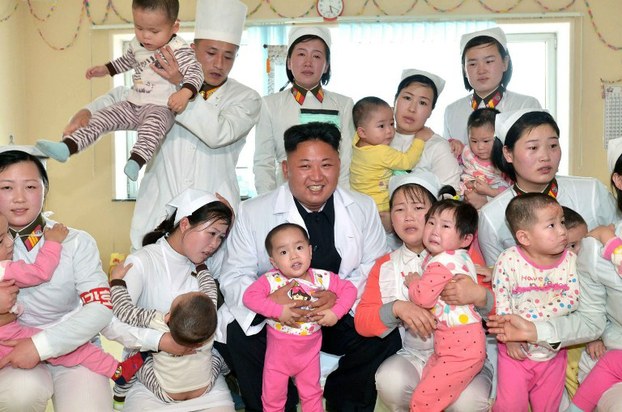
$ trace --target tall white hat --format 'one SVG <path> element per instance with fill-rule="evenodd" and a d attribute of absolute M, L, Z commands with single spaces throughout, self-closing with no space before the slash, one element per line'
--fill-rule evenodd
<path fill-rule="evenodd" d="M 238 0 L 198 0 L 196 5 L 195 24 L 195 39 L 207 39 L 226 42 L 240 46 L 240 44 L 246 18 L 247 6 Z"/>
<path fill-rule="evenodd" d="M 406 79 L 404 78 L 410 77 L 416 75 L 420 75 L 429 78 L 434 84 L 437 90 L 437 97 L 440 95 L 444 88 L 445 84 L 445 80 L 437 75 L 422 70 L 416 69 L 405 69 L 402 73 L 400 81 Z"/>
<path fill-rule="evenodd" d="M 617 138 L 609 140 L 607 144 L 607 156 L 609 171 L 611 173 L 613 173 L 616 164 L 618 160 L 622 154 L 622 137 Z"/>
<path fill-rule="evenodd" d="M 196 210 L 209 203 L 214 202 L 219 200 L 214 194 L 200 190 L 188 188 L 169 202 L 166 206 L 167 214 L 169 217 L 176 211 L 176 215 L 174 225 L 177 225 L 182 218 L 193 214 Z"/>
<path fill-rule="evenodd" d="M 288 36 L 288 51 L 294 42 L 301 37 L 307 35 L 311 35 L 316 36 L 323 40 L 326 44 L 329 49 L 331 46 L 331 36 L 330 31 L 328 28 L 320 26 L 295 26 L 290 29 Z"/>
<path fill-rule="evenodd" d="M 525 108 L 520 110 L 508 111 L 502 112 L 497 114 L 495 118 L 495 136 L 504 144 L 508 132 L 517 120 L 521 118 L 524 114 L 532 112 L 543 112 L 548 113 L 548 110 L 543 109 L 539 108 Z"/>
<path fill-rule="evenodd" d="M 495 27 L 487 29 L 462 35 L 460 43 L 460 48 L 462 56 L 463 55 L 467 44 L 469 41 L 477 37 L 485 36 L 493 38 L 499 42 L 507 52 L 507 41 L 506 36 L 502 29 L 498 27 Z"/>
<path fill-rule="evenodd" d="M 389 189 L 390 197 L 392 197 L 396 189 L 406 184 L 418 184 L 426 189 L 436 198 L 441 188 L 441 184 L 437 176 L 427 169 L 421 168 L 415 170 L 411 173 L 393 176 L 389 182 Z"/>

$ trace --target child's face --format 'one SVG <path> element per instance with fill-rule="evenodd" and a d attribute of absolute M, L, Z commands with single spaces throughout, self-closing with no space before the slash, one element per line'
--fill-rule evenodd
<path fill-rule="evenodd" d="M 468 236 L 462 237 L 457 230 L 455 222 L 455 211 L 450 209 L 446 209 L 441 212 L 430 216 L 426 222 L 424 230 L 423 243 L 430 254 L 436 255 L 442 252 L 459 249 L 468 246 L 473 236 Z"/>
<path fill-rule="evenodd" d="M 481 160 L 486 161 L 490 161 L 494 140 L 494 128 L 490 125 L 484 125 L 479 127 L 471 127 L 469 130 L 469 147 L 475 156 Z"/>
<path fill-rule="evenodd" d="M 272 251 L 270 259 L 271 264 L 281 272 L 287 279 L 304 277 L 311 264 L 312 248 L 301 232 L 296 228 L 287 228 L 275 234 L 272 238 Z"/>
<path fill-rule="evenodd" d="M 500 54 L 496 43 L 490 43 L 472 47 L 465 52 L 465 72 L 470 85 L 480 97 L 486 97 L 492 93 L 500 84 L 504 73 L 508 68 L 509 62 L 509 58 L 503 59 Z"/>
<path fill-rule="evenodd" d="M 425 225 L 425 216 L 431 206 L 429 199 L 422 194 L 416 193 L 416 197 L 407 195 L 404 189 L 399 189 L 394 193 L 391 211 L 391 220 L 393 228 L 396 234 L 404 243 L 408 249 L 418 253 L 423 249 L 423 233 Z"/>
<path fill-rule="evenodd" d="M 581 248 L 581 240 L 588 234 L 588 230 L 586 225 L 581 224 L 570 229 L 567 229 L 567 248 L 571 250 L 576 254 L 578 254 Z"/>
<path fill-rule="evenodd" d="M 556 205 L 549 205 L 541 209 L 536 211 L 536 221 L 529 229 L 525 229 L 529 243 L 528 245 L 524 245 L 532 256 L 549 256 L 561 254 L 565 249 L 568 242 L 568 232 L 564 223 L 564 214 L 561 206 Z"/>
<path fill-rule="evenodd" d="M 394 137 L 395 132 L 393 114 L 392 110 L 388 107 L 376 107 L 369 114 L 365 122 L 356 129 L 360 138 L 360 146 L 377 145 L 389 145 Z"/>
<path fill-rule="evenodd" d="M 395 102 L 395 119 L 397 127 L 397 131 L 404 134 L 414 134 L 420 131 L 425 125 L 425 123 L 432 113 L 432 106 L 434 97 L 434 93 L 431 87 L 415 82 L 414 82 L 401 90 Z"/>
<path fill-rule="evenodd" d="M 14 241 L 11 235 L 8 230 L 8 222 L 5 216 L 0 215 L 0 261 L 7 260 L 11 260 L 13 255 L 13 251 Z"/>
<path fill-rule="evenodd" d="M 168 17 L 165 11 L 157 9 L 153 10 L 140 8 L 133 8 L 133 18 L 135 30 L 135 34 L 139 42 L 149 51 L 154 51 L 166 45 L 174 34 L 179 30 L 179 23 L 176 21 L 171 22 Z"/>

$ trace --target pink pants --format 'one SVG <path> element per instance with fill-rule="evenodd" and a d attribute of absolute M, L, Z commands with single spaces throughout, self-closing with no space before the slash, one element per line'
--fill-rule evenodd
<path fill-rule="evenodd" d="M 119 363 L 112 355 L 106 353 L 100 348 L 90 343 L 86 343 L 68 354 L 46 360 L 48 364 L 70 367 L 81 365 L 90 370 L 106 377 L 111 378 L 116 371 Z M 9 340 L 30 338 L 41 330 L 33 327 L 24 326 L 15 321 L 0 327 L 0 340 Z M 12 347 L 0 345 L 0 357 L 4 357 L 12 351 Z"/>
<path fill-rule="evenodd" d="M 486 357 L 485 336 L 481 323 L 475 323 L 449 328 L 440 323 L 434 334 L 434 354 L 430 357 L 423 370 L 420 383 L 416 387 L 411 399 L 410 410 L 419 411 L 441 411 L 456 401 L 462 392 L 477 374 L 481 371 Z"/>
<path fill-rule="evenodd" d="M 608 350 L 600 359 L 581 384 L 571 401 L 583 411 L 593 411 L 596 407 L 602 395 L 615 384 L 622 382 L 622 350 Z"/>
<path fill-rule="evenodd" d="M 507 411 L 520 412 L 528 412 L 531 403 L 532 411 L 543 412 L 558 412 L 564 389 L 567 353 L 565 349 L 561 350 L 555 357 L 547 361 L 540 362 L 527 359 L 521 361 L 510 358 L 508 354 L 506 345 L 500 343 L 498 354 L 498 375 L 497 398 L 493 407 L 493 411 L 503 412 Z"/>
<path fill-rule="evenodd" d="M 320 353 L 322 338 L 321 331 L 305 336 L 292 335 L 280 332 L 268 325 L 267 330 L 267 346 L 263 374 L 262 400 L 264 412 L 283 411 L 286 403 L 289 377 L 293 377 L 298 390 L 303 412 L 309 412 L 324 411 L 322 404 L 322 390 L 320 384 Z"/>

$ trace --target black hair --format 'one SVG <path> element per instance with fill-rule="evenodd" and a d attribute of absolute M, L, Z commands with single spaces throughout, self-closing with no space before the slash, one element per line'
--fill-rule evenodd
<path fill-rule="evenodd" d="M 611 174 L 610 180 L 613 191 L 614 190 L 618 211 L 622 211 L 622 190 L 616 187 L 613 178 L 614 174 L 622 175 L 622 155 L 616 161 L 615 165 Z"/>
<path fill-rule="evenodd" d="M 217 323 L 217 309 L 213 302 L 207 295 L 197 292 L 190 292 L 186 298 L 178 301 L 178 304 L 171 309 L 168 322 L 168 326 L 172 337 L 177 344 L 184 346 L 191 347 L 208 341 L 215 334 Z"/>
<path fill-rule="evenodd" d="M 561 206 L 564 214 L 565 225 L 568 230 L 572 229 L 579 226 L 583 226 L 587 227 L 587 224 L 583 217 L 576 211 L 566 206 Z"/>
<path fill-rule="evenodd" d="M 515 197 L 511 200 L 506 208 L 505 213 L 506 220 L 509 226 L 513 236 L 517 242 L 516 233 L 520 230 L 527 230 L 537 222 L 537 211 L 552 205 L 559 205 L 555 198 L 543 193 L 533 192 L 535 193 L 525 193 Z"/>
<path fill-rule="evenodd" d="M 494 44 L 497 48 L 501 57 L 504 61 L 507 56 L 508 62 L 508 68 L 504 73 L 501 80 L 501 83 L 506 89 L 511 79 L 513 71 L 512 58 L 501 43 L 494 38 L 489 36 L 477 36 L 466 43 L 461 57 L 462 65 L 462 72 L 464 84 L 467 91 L 473 90 L 473 88 L 470 84 L 467 78 L 465 64 L 466 54 L 468 50 L 474 47 L 485 45 Z"/>
<path fill-rule="evenodd" d="M 0 153 L 0 173 L 12 165 L 23 162 L 33 162 L 37 168 L 45 190 L 45 194 L 49 189 L 49 180 L 47 172 L 40 159 L 35 156 L 20 150 L 11 150 Z"/>
<path fill-rule="evenodd" d="M 330 49 L 324 40 L 320 37 L 316 35 L 308 34 L 309 35 L 304 35 L 296 39 L 289 48 L 287 52 L 287 60 L 289 61 L 292 55 L 294 49 L 297 44 L 313 40 L 320 40 L 323 44 L 325 48 L 326 66 L 327 68 L 325 73 L 323 73 L 320 80 L 322 85 L 328 84 L 331 76 Z M 296 81 L 292 72 L 286 65 L 286 74 L 289 81 L 293 84 Z"/>
<path fill-rule="evenodd" d="M 496 115 L 500 113 L 497 109 L 491 108 L 478 108 L 471 113 L 468 118 L 467 125 L 467 130 L 469 131 L 473 128 L 477 128 L 485 126 L 490 126 L 494 131 L 495 127 L 495 123 Z"/>
<path fill-rule="evenodd" d="M 527 134 L 537 127 L 544 125 L 552 126 L 558 137 L 560 133 L 559 128 L 554 118 L 547 112 L 537 110 L 523 114 L 512 126 L 508 131 L 505 138 L 505 144 L 496 137 L 493 146 L 491 159 L 494 166 L 513 180 L 511 181 L 516 181 L 516 174 L 512 163 L 507 162 L 503 154 L 504 145 L 509 151 L 513 151 L 515 144 L 523 135 Z"/>
<path fill-rule="evenodd" d="M 353 121 L 355 128 L 361 127 L 363 123 L 368 120 L 371 113 L 376 110 L 383 107 L 391 110 L 391 106 L 387 102 L 380 98 L 373 96 L 368 96 L 361 99 L 353 106 L 352 113 Z"/>
<path fill-rule="evenodd" d="M 214 201 L 204 205 L 193 212 L 191 215 L 187 216 L 191 226 L 195 226 L 208 221 L 217 220 L 224 220 L 229 227 L 232 221 L 232 212 L 230 208 L 221 201 Z M 172 233 L 178 228 L 179 224 L 174 224 L 177 211 L 173 213 L 173 214 L 158 225 L 158 227 L 144 236 L 142 244 L 144 246 L 155 243 L 158 239 L 167 234 Z"/>
<path fill-rule="evenodd" d="M 408 183 L 398 187 L 393 193 L 390 198 L 389 203 L 390 210 L 393 206 L 393 201 L 396 194 L 403 191 L 405 197 L 410 201 L 424 203 L 425 198 L 432 205 L 438 201 L 437 197 L 424 187 L 416 183 Z"/>
<path fill-rule="evenodd" d="M 399 83 L 395 97 L 396 101 L 401 91 L 405 88 L 409 86 L 413 83 L 418 83 L 423 85 L 432 89 L 433 93 L 432 110 L 434 109 L 439 95 L 437 88 L 434 82 L 429 78 L 423 75 L 417 74 L 405 78 Z"/>
<path fill-rule="evenodd" d="M 333 123 L 313 122 L 297 125 L 288 128 L 284 133 L 284 146 L 286 154 L 290 154 L 296 150 L 298 145 L 306 141 L 317 140 L 324 142 L 328 144 L 335 149 L 335 151 L 339 152 L 339 146 L 341 139 L 341 133 L 337 127 Z"/>
<path fill-rule="evenodd" d="M 478 212 L 471 204 L 461 201 L 453 199 L 443 199 L 432 205 L 432 206 L 426 215 L 426 221 L 432 216 L 440 214 L 445 210 L 449 210 L 453 212 L 456 230 L 460 237 L 464 238 L 469 235 L 473 235 L 476 233 L 478 225 Z"/>
<path fill-rule="evenodd" d="M 132 9 L 155 10 L 163 11 L 166 15 L 169 22 L 174 23 L 178 19 L 179 7 L 179 0 L 132 0 Z"/>
<path fill-rule="evenodd" d="M 267 235 L 265 241 L 265 247 L 268 254 L 271 257 L 274 245 L 272 243 L 273 238 L 278 234 L 288 229 L 298 229 L 301 233 L 308 244 L 310 244 L 310 239 L 308 234 L 306 230 L 301 226 L 297 224 L 293 223 L 282 223 L 273 228 Z"/>

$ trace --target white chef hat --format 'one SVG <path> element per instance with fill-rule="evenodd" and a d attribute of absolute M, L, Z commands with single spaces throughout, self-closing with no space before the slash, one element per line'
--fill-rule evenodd
<path fill-rule="evenodd" d="M 505 111 L 497 114 L 495 118 L 495 136 L 504 144 L 508 132 L 517 120 L 527 113 L 534 112 L 543 112 L 548 113 L 548 111 L 543 109 L 537 108 L 524 108 L 519 110 L 509 111 Z"/>
<path fill-rule="evenodd" d="M 434 84 L 437 90 L 437 97 L 439 96 L 444 88 L 445 84 L 445 80 L 437 75 L 422 70 L 416 69 L 412 69 L 407 69 L 403 70 L 400 81 L 412 76 L 416 75 L 420 75 L 429 78 Z"/>
<path fill-rule="evenodd" d="M 34 146 L 30 145 L 23 145 L 7 144 L 9 145 L 0 146 L 0 153 L 11 151 L 21 151 L 37 157 L 43 160 L 49 157 Z"/>
<path fill-rule="evenodd" d="M 240 46 L 246 16 L 247 6 L 238 0 L 198 0 L 196 5 L 195 24 L 195 39 L 207 39 L 225 42 Z"/>
<path fill-rule="evenodd" d="M 188 188 L 169 202 L 166 206 L 167 212 L 167 216 L 171 216 L 176 211 L 176 215 L 174 225 L 177 225 L 182 218 L 193 214 L 196 210 L 209 203 L 214 202 L 219 200 L 214 194 L 200 190 Z"/>
<path fill-rule="evenodd" d="M 330 50 L 331 44 L 331 36 L 330 31 L 328 28 L 321 26 L 295 26 L 290 29 L 288 36 L 288 47 L 288 52 L 294 42 L 301 37 L 307 35 L 311 35 L 316 36 L 323 40 L 326 44 Z"/>
<path fill-rule="evenodd" d="M 607 156 L 609 171 L 611 173 L 613 173 L 616 164 L 618 160 L 622 154 L 622 137 L 609 140 L 607 146 Z"/>
<path fill-rule="evenodd" d="M 499 42 L 507 52 L 507 41 L 506 36 L 502 29 L 498 27 L 491 28 L 462 35 L 460 43 L 460 48 L 462 56 L 465 51 L 466 46 L 469 41 L 477 37 L 485 36 L 493 38 Z"/>
<path fill-rule="evenodd" d="M 391 198 L 394 192 L 400 187 L 406 184 L 418 184 L 426 189 L 436 198 L 441 188 L 441 184 L 437 176 L 426 168 L 419 168 L 410 173 L 391 177 L 389 184 L 389 193 Z"/>

